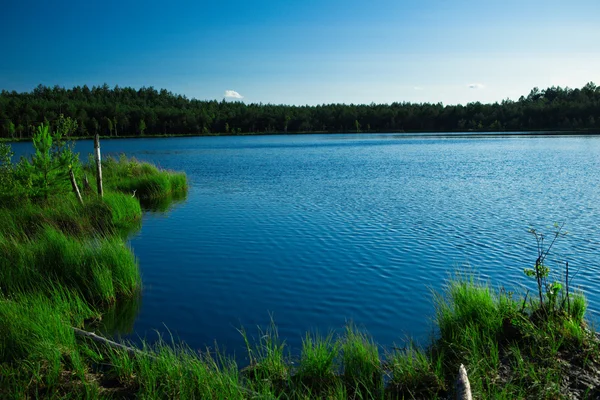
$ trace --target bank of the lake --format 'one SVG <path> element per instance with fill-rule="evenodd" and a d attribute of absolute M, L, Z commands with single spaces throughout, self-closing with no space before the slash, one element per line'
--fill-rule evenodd
<path fill-rule="evenodd" d="M 409 130 L 405 131 L 391 130 L 383 130 L 367 132 L 357 132 L 351 134 L 364 135 L 378 135 L 385 134 L 402 135 L 408 138 L 413 137 L 444 137 L 467 138 L 496 137 L 507 137 L 530 136 L 534 137 L 579 136 L 595 136 L 600 135 L 600 131 L 595 128 L 586 129 L 572 130 L 568 129 L 562 130 L 543 130 L 537 129 L 517 131 L 505 131 L 481 130 L 461 131 L 461 130 L 438 132 L 425 130 Z M 337 135 L 348 135 L 348 132 L 309 131 L 284 132 L 274 131 L 272 132 L 242 132 L 238 133 L 218 132 L 206 134 L 198 133 L 188 133 L 160 134 L 145 135 L 141 136 L 136 134 L 104 135 L 99 135 L 102 140 L 134 139 L 165 138 L 221 137 L 252 136 L 269 136 L 322 135 L 326 134 Z M 0 142 L 10 143 L 25 142 L 30 142 L 31 138 L 27 137 L 21 138 L 16 137 L 12 138 L 4 138 L 0 137 Z M 94 136 L 75 136 L 71 139 L 75 141 L 82 140 L 93 140 Z"/>

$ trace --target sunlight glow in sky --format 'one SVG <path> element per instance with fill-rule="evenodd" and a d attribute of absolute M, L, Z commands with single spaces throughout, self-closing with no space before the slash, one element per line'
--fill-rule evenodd
<path fill-rule="evenodd" d="M 0 29 L 0 89 L 29 91 L 39 84 L 69 87 L 76 85 L 110 85 L 164 88 L 191 98 L 286 104 L 425 102 L 451 104 L 475 101 L 492 102 L 527 94 L 535 86 L 545 88 L 554 85 L 580 87 L 590 81 L 600 83 L 600 1 L 596 0 L 503 0 L 470 1 L 462 0 L 338 0 L 170 1 L 63 1 L 24 0 L 3 5 Z"/>

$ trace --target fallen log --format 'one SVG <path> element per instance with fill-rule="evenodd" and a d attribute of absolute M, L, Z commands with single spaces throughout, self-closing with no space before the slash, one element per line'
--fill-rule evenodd
<path fill-rule="evenodd" d="M 138 349 L 121 344 L 110 340 L 95 334 L 95 333 L 72 327 L 76 335 L 87 338 L 95 342 L 100 343 L 109 347 L 125 351 L 131 355 L 144 355 L 155 358 L 154 356 L 144 352 Z"/>

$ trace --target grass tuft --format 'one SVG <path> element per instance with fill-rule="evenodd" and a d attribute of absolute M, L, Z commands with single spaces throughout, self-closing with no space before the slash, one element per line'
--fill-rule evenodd
<path fill-rule="evenodd" d="M 341 350 L 342 354 L 343 376 L 346 384 L 350 392 L 360 396 L 378 396 L 383 388 L 383 381 L 382 370 L 377 345 L 373 342 L 372 338 L 365 333 L 361 332 L 354 324 L 348 324 L 344 335 L 342 339 Z"/>

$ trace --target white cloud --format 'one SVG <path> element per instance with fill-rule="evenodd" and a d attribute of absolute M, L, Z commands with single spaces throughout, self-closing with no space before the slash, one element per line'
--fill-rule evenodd
<path fill-rule="evenodd" d="M 423 90 L 423 88 L 419 86 L 416 86 L 412 89 L 419 91 Z"/>
<path fill-rule="evenodd" d="M 234 99 L 243 99 L 243 96 L 237 92 L 233 90 L 225 90 L 224 96 L 225 98 Z"/>
<path fill-rule="evenodd" d="M 473 89 L 483 89 L 485 86 L 483 84 L 479 83 L 472 83 L 468 85 L 468 88 Z"/>

